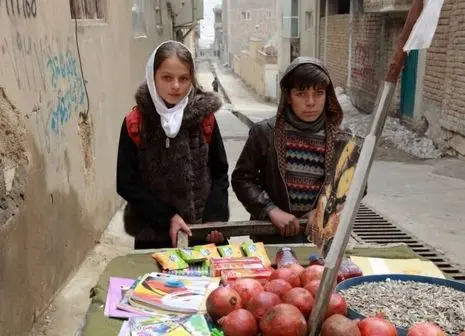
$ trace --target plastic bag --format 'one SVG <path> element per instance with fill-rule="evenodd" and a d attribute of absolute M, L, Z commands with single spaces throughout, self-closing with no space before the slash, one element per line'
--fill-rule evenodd
<path fill-rule="evenodd" d="M 349 258 L 343 260 L 340 267 L 337 278 L 337 283 L 338 283 L 345 280 L 350 278 L 362 276 L 363 274 L 362 270 L 350 259 Z"/>
<path fill-rule="evenodd" d="M 422 12 L 416 23 L 413 28 L 409 38 L 405 45 L 403 49 L 406 52 L 413 50 L 425 49 L 429 48 L 432 42 L 438 23 L 441 12 L 442 7 L 444 3 L 444 0 L 425 0 L 425 4 Z"/>

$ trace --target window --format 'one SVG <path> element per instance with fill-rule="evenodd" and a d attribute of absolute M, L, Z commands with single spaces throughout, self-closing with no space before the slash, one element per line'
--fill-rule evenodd
<path fill-rule="evenodd" d="M 105 10 L 106 0 L 70 0 L 70 4 L 71 18 L 73 19 L 96 20 L 105 19 Z"/>
<path fill-rule="evenodd" d="M 272 11 L 271 10 L 267 10 L 266 18 L 267 16 L 267 18 L 271 18 L 272 16 Z"/>
<path fill-rule="evenodd" d="M 346 0 L 338 0 L 338 7 L 337 14 L 349 14 L 350 12 L 350 2 Z"/>
<path fill-rule="evenodd" d="M 283 29 L 282 36 L 286 38 L 297 38 L 300 36 L 299 21 L 299 0 L 282 0 L 282 15 Z"/>
<path fill-rule="evenodd" d="M 142 38 L 147 37 L 147 29 L 145 13 L 146 9 L 146 0 L 133 0 L 132 11 L 132 18 L 133 38 Z"/>
<path fill-rule="evenodd" d="M 313 11 L 306 11 L 305 16 L 305 27 L 306 31 L 310 31 L 314 29 Z"/>
<path fill-rule="evenodd" d="M 241 19 L 244 20 L 251 20 L 251 12 L 249 11 L 242 11 L 241 14 Z"/>

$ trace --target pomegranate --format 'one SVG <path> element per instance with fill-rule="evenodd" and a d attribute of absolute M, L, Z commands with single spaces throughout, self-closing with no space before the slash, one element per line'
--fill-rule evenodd
<path fill-rule="evenodd" d="M 280 279 L 286 280 L 287 282 L 291 284 L 292 287 L 299 287 L 301 286 L 301 282 L 299 276 L 292 269 L 288 268 L 280 268 L 276 270 L 270 275 L 270 276 L 269 280 Z"/>
<path fill-rule="evenodd" d="M 245 306 L 249 301 L 249 300 L 257 294 L 264 291 L 262 284 L 258 281 L 254 279 L 250 279 L 244 278 L 245 279 L 240 279 L 234 282 L 233 289 L 237 291 L 239 294 L 242 300 L 242 304 Z"/>
<path fill-rule="evenodd" d="M 316 298 L 317 294 L 320 284 L 321 281 L 319 280 L 311 280 L 304 288 L 306 289 L 311 293 L 314 298 Z"/>
<path fill-rule="evenodd" d="M 376 317 L 370 317 L 362 320 L 358 322 L 358 326 L 362 336 L 370 336 L 374 335 L 381 336 L 398 336 L 397 330 L 392 323 L 385 319 Z"/>
<path fill-rule="evenodd" d="M 293 263 L 285 266 L 285 267 L 290 269 L 293 270 L 300 278 L 300 274 L 306 269 L 304 267 L 299 264 L 295 263 Z"/>
<path fill-rule="evenodd" d="M 347 316 L 348 314 L 348 307 L 346 302 L 342 295 L 338 293 L 332 293 L 330 299 L 327 310 L 326 317 L 327 318 L 333 315 L 337 314 Z"/>
<path fill-rule="evenodd" d="M 240 295 L 233 288 L 229 286 L 219 287 L 212 291 L 207 298 L 206 303 L 206 307 L 207 311 L 211 318 L 215 321 L 237 309 L 242 308 L 242 301 Z"/>
<path fill-rule="evenodd" d="M 247 306 L 247 310 L 251 312 L 258 321 L 261 319 L 267 310 L 281 303 L 280 297 L 274 293 L 270 292 L 261 292 L 256 295 L 250 299 Z"/>
<path fill-rule="evenodd" d="M 247 335 L 254 336 L 258 335 L 258 326 L 254 316 L 248 311 L 244 309 L 238 309 L 233 311 L 229 314 L 219 319 L 218 323 L 221 327 L 225 336 L 238 336 Z"/>
<path fill-rule="evenodd" d="M 306 319 L 308 318 L 313 307 L 314 301 L 313 296 L 304 288 L 297 287 L 290 290 L 283 295 L 282 299 L 284 303 L 291 304 L 298 308 Z"/>
<path fill-rule="evenodd" d="M 286 281 L 282 279 L 274 279 L 265 284 L 264 289 L 265 291 L 274 293 L 280 297 L 292 288 L 291 284 L 290 284 Z"/>
<path fill-rule="evenodd" d="M 324 268 L 324 266 L 318 265 L 311 265 L 306 268 L 300 275 L 300 279 L 303 286 L 305 286 L 310 282 L 313 280 L 321 280 L 323 276 Z"/>
<path fill-rule="evenodd" d="M 362 336 L 356 322 L 351 320 L 344 316 L 336 314 L 337 315 L 333 315 L 324 321 L 322 327 L 320 335 L 323 336 Z"/>
<path fill-rule="evenodd" d="M 408 331 L 407 336 L 446 336 L 446 333 L 440 328 L 436 325 L 432 323 L 426 322 L 422 323 L 418 323 L 412 326 Z"/>
<path fill-rule="evenodd" d="M 285 335 L 302 336 L 307 336 L 307 324 L 305 319 L 301 312 L 295 307 L 293 305 L 282 303 L 268 310 L 262 318 L 260 322 L 260 329 L 263 336 L 281 336 Z"/>

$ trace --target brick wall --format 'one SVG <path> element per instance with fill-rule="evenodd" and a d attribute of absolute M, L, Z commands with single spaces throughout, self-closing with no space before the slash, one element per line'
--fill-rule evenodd
<path fill-rule="evenodd" d="M 429 121 L 431 138 L 444 149 L 451 148 L 465 156 L 465 105 L 464 101 L 465 95 L 465 24 L 463 20 L 465 13 L 465 3 L 460 0 L 446 0 L 443 7 L 439 23 L 432 45 L 427 51 L 424 84 L 423 114 Z"/>
<path fill-rule="evenodd" d="M 465 104 L 464 100 L 465 92 L 465 26 L 463 18 L 465 17 L 465 2 L 461 1 L 448 2 L 453 5 L 450 12 L 449 31 L 449 38 L 446 55 L 447 63 L 444 86 L 444 99 L 442 104 L 441 119 L 441 126 L 448 130 L 465 136 Z"/>
<path fill-rule="evenodd" d="M 379 81 L 381 79 L 380 66 L 382 67 L 382 49 L 383 45 L 382 32 L 382 21 L 380 14 L 365 14 L 354 18 L 353 25 L 352 51 L 351 70 L 351 86 L 348 90 L 352 98 L 355 105 L 360 109 L 366 112 L 371 112 L 376 98 Z"/>
<path fill-rule="evenodd" d="M 390 17 L 386 15 L 374 13 L 366 13 L 354 18 L 353 27 L 351 70 L 350 72 L 351 80 L 350 88 L 347 89 L 356 107 L 365 112 L 372 113 L 377 96 L 379 84 L 384 78 L 387 68 L 388 63 L 393 53 L 395 45 L 403 26 L 404 19 L 397 17 Z M 394 115 L 398 114 L 400 102 L 400 84 L 398 84 L 392 103 L 389 114 Z"/>
<path fill-rule="evenodd" d="M 425 75 L 424 80 L 424 98 L 429 101 L 441 104 L 444 97 L 444 87 L 446 71 L 445 72 L 447 62 L 445 62 L 449 40 L 449 25 L 452 6 L 452 1 L 446 1 L 444 5 L 436 32 L 431 46 L 427 51 Z"/>
<path fill-rule="evenodd" d="M 329 16 L 328 25 L 327 66 L 330 72 L 334 85 L 335 86 L 346 87 L 349 50 L 348 38 L 349 40 L 348 25 L 349 15 L 335 15 Z M 319 40 L 320 48 L 320 58 L 323 59 L 324 55 L 324 50 L 325 38 L 324 34 L 325 30 L 325 24 L 326 18 L 322 18 L 320 22 L 320 42 Z"/>

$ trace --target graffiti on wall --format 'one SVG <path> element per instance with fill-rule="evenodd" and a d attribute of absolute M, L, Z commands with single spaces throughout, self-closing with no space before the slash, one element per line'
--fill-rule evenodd
<path fill-rule="evenodd" d="M 14 17 L 27 19 L 36 18 L 37 14 L 37 6 L 38 8 L 37 0 L 0 0 L 0 11 L 4 12 L 9 18 Z"/>
<path fill-rule="evenodd" d="M 51 88 L 56 92 L 56 101 L 50 112 L 49 119 L 50 129 L 56 134 L 58 134 L 63 125 L 70 120 L 72 113 L 75 112 L 85 104 L 85 94 L 84 85 L 81 76 L 78 63 L 72 53 L 68 51 L 54 56 L 48 59 L 46 65 L 48 71 Z"/>
<path fill-rule="evenodd" d="M 31 100 L 36 102 L 31 112 L 35 117 L 42 146 L 50 153 L 55 141 L 53 137 L 63 133 L 63 126 L 70 121 L 74 114 L 83 110 L 86 102 L 84 83 L 81 76 L 78 58 L 74 56 L 75 44 L 74 38 L 70 37 L 64 41 L 58 37 L 45 35 L 40 37 L 19 30 L 13 32 L 9 35 L 0 36 L 0 58 L 12 65 L 0 69 L 0 78 L 9 73 L 15 81 L 20 92 Z M 4 1 L 0 0 L 4 6 Z"/>
<path fill-rule="evenodd" d="M 374 54 L 373 48 L 369 48 L 368 44 L 357 42 L 354 53 L 352 72 L 352 78 L 358 79 L 357 78 L 361 79 L 365 81 L 376 81 L 376 74 L 374 60 L 375 59 Z"/>

